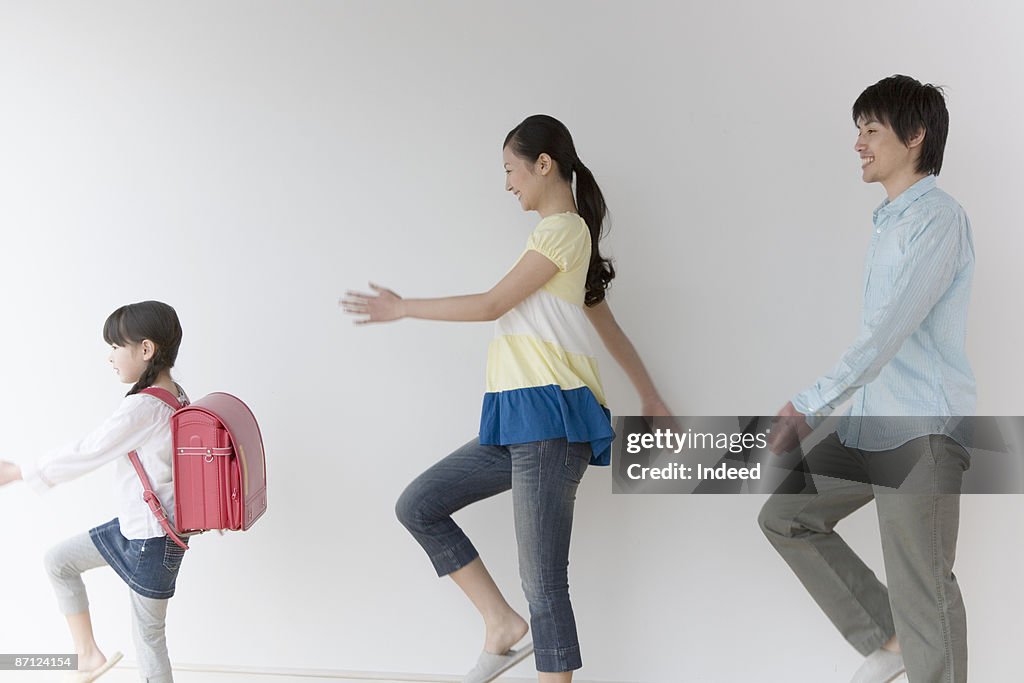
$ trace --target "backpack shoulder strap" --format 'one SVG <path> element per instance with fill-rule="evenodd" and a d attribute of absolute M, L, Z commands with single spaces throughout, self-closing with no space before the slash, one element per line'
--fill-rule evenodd
<path fill-rule="evenodd" d="M 132 451 L 128 456 L 143 486 L 143 498 L 166 533 L 168 538 L 184 550 L 188 550 L 188 546 L 182 540 L 172 529 L 163 507 L 153 489 L 136 451 Z"/>
<path fill-rule="evenodd" d="M 128 456 L 139 478 L 143 488 L 143 498 L 166 533 L 169 539 L 182 548 L 188 551 L 188 547 L 172 529 L 162 505 L 154 491 L 136 450 L 132 452 Z M 157 387 L 150 387 L 138 392 L 151 395 L 161 400 L 176 411 L 183 405 L 171 393 L 164 389 Z"/>
<path fill-rule="evenodd" d="M 139 393 L 145 393 L 161 400 L 173 409 L 177 410 L 183 406 L 183 403 L 178 400 L 173 394 L 165 389 L 158 387 L 149 387 L 141 390 Z"/>

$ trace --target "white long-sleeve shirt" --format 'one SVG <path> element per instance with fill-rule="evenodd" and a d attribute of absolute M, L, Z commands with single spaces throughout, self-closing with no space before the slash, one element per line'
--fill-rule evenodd
<path fill-rule="evenodd" d="M 116 491 L 121 532 L 127 539 L 142 539 L 163 536 L 165 532 L 143 499 L 143 486 L 127 455 L 136 450 L 152 486 L 173 526 L 175 498 L 172 480 L 172 438 L 170 420 L 173 410 L 161 400 L 147 394 L 135 394 L 124 398 L 114 413 L 83 439 L 47 453 L 34 462 L 22 466 L 23 480 L 35 490 L 42 492 L 56 485 L 72 480 L 111 462 L 116 462 Z"/>

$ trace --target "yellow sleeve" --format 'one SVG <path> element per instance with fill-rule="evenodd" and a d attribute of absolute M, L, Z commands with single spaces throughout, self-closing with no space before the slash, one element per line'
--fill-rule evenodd
<path fill-rule="evenodd" d="M 561 214 L 544 218 L 530 235 L 526 249 L 537 251 L 555 264 L 562 273 L 577 267 L 588 251 L 589 241 L 589 233 L 584 222 L 579 217 L 568 214 Z"/>

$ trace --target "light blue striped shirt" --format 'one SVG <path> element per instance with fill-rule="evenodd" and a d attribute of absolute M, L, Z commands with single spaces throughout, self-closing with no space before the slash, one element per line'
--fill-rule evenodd
<path fill-rule="evenodd" d="M 837 432 L 845 445 L 871 451 L 892 449 L 916 437 L 931 434 L 948 434 L 964 442 L 956 427 L 960 416 L 974 415 L 976 398 L 975 380 L 965 350 L 968 305 L 975 258 L 971 228 L 962 206 L 936 186 L 935 177 L 929 174 L 891 201 L 886 200 L 873 213 L 874 228 L 865 264 L 863 312 L 859 334 L 833 369 L 792 400 L 795 408 L 806 415 L 821 417 L 851 397 L 850 418 L 842 421 Z M 919 420 L 860 420 L 879 416 L 922 416 Z"/>

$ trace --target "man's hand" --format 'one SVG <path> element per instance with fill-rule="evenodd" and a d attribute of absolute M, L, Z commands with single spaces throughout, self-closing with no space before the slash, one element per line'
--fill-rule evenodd
<path fill-rule="evenodd" d="M 806 416 L 795 409 L 792 402 L 787 402 L 774 418 L 772 422 L 771 432 L 768 439 L 768 447 L 771 452 L 777 455 L 789 452 L 797 448 L 801 440 L 807 437 L 812 431 L 806 420 Z"/>

